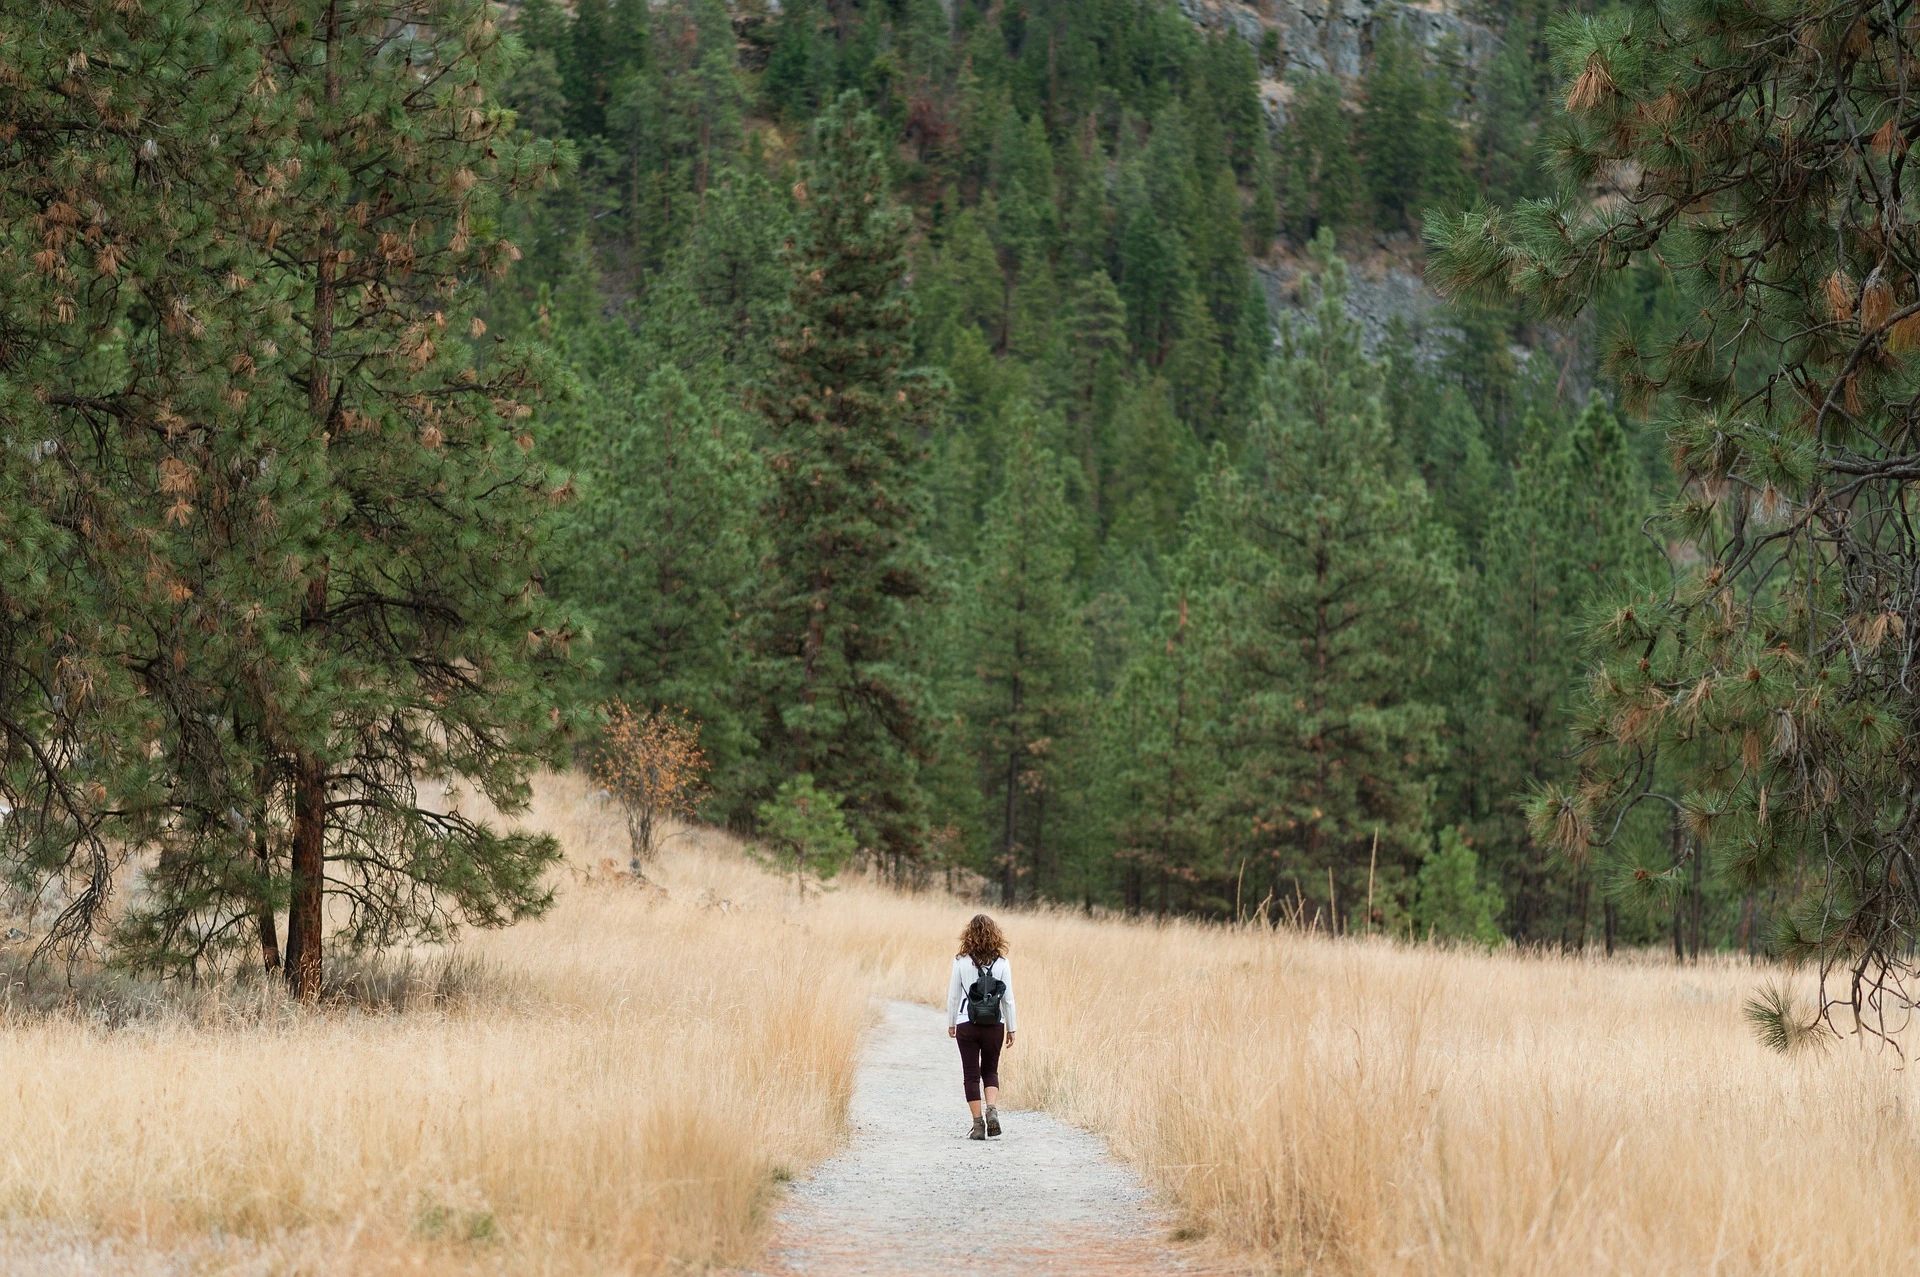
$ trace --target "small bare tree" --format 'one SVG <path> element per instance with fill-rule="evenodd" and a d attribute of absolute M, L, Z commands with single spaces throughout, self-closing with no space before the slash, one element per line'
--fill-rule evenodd
<path fill-rule="evenodd" d="M 625 811 L 632 849 L 631 871 L 638 877 L 657 851 L 657 822 L 673 816 L 690 814 L 706 792 L 705 779 L 708 764 L 699 742 L 698 726 L 682 711 L 647 710 L 617 699 L 604 706 L 606 724 L 590 763 L 592 776 Z"/>

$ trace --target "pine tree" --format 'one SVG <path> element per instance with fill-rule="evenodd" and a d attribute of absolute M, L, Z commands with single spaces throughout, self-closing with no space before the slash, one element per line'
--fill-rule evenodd
<path fill-rule="evenodd" d="M 838 71 L 832 39 L 822 29 L 823 16 L 818 0 L 796 0 L 781 7 L 773 44 L 762 80 L 762 89 L 775 112 L 790 118 L 805 116 L 830 97 Z"/>
<path fill-rule="evenodd" d="M 1490 202 L 1504 206 L 1540 192 L 1539 175 L 1531 154 L 1536 138 L 1535 121 L 1542 117 L 1542 105 L 1534 84 L 1534 66 L 1526 43 L 1511 39 L 1497 52 L 1478 87 L 1479 106 L 1474 149 L 1478 152 L 1477 177 L 1481 195 Z"/>
<path fill-rule="evenodd" d="M 909 218 L 888 196 L 887 171 L 871 119 L 850 93 L 820 117 L 799 191 L 803 201 L 798 230 L 788 250 L 794 281 L 772 381 L 763 397 L 774 491 L 763 512 L 771 541 L 766 596 L 757 623 L 768 793 L 784 775 L 805 772 L 840 799 L 862 846 L 899 864 L 917 853 L 923 814 L 916 774 L 925 748 L 924 693 L 914 672 L 915 610 L 929 583 L 917 535 L 926 515 L 917 472 L 935 386 L 905 367 L 913 318 L 912 297 L 902 286 Z"/>
<path fill-rule="evenodd" d="M 1661 555 L 1646 529 L 1656 512 L 1631 440 L 1613 410 L 1596 393 L 1575 425 L 1570 439 L 1568 511 L 1571 515 L 1573 552 L 1568 583 L 1577 612 L 1572 632 L 1582 638 L 1594 614 L 1659 572 Z M 1572 866 L 1584 893 L 1589 874 L 1597 872 L 1605 892 L 1602 904 L 1605 950 L 1612 954 L 1618 928 L 1617 883 L 1633 880 L 1640 861 L 1616 854 L 1591 867 L 1577 862 Z M 1672 843 L 1643 817 L 1629 822 L 1619 852 L 1646 851 L 1630 845 L 1636 834 L 1643 844 L 1651 838 Z M 1578 712 L 1578 688 L 1571 685 L 1562 688 L 1563 714 Z M 1676 896 L 1675 905 L 1692 904 L 1697 925 L 1700 894 L 1697 886 Z M 1671 826 L 1671 813 L 1659 813 L 1661 823 Z M 1676 945 L 1681 916 L 1676 912 Z"/>
<path fill-rule="evenodd" d="M 323 900 L 330 890 L 347 905 L 347 939 L 360 944 L 442 933 L 461 920 L 498 925 L 542 908 L 551 897 L 541 878 L 558 853 L 550 837 L 500 832 L 476 817 L 436 810 L 415 792 L 422 777 L 464 781 L 505 812 L 525 803 L 527 770 L 558 750 L 572 623 L 541 595 L 536 554 L 557 492 L 521 423 L 540 394 L 540 368 L 529 352 L 503 345 L 478 358 L 477 283 L 518 255 L 487 228 L 496 199 L 532 188 L 550 170 L 550 148 L 509 138 L 484 97 L 501 70 L 502 39 L 487 5 L 471 0 L 424 0 L 405 9 L 340 0 L 288 0 L 283 38 L 264 43 L 286 152 L 249 174 L 233 231 L 247 237 L 263 316 L 279 315 L 280 357 L 253 372 L 261 398 L 288 411 L 274 464 L 304 472 L 317 491 L 299 542 L 261 566 L 256 645 L 235 660 L 266 771 L 283 797 L 291 866 L 286 972 L 296 993 L 320 991 Z M 156 939 L 167 938 L 178 917 L 162 892 L 152 915 Z M 250 617 L 244 596 L 227 604 Z"/>
<path fill-rule="evenodd" d="M 621 82 L 645 61 L 648 50 L 649 4 L 644 0 L 576 0 L 560 67 L 575 137 L 592 137 L 607 132 L 610 109 L 619 94 Z M 538 21 L 544 30 L 547 19 L 543 13 Z"/>
<path fill-rule="evenodd" d="M 1110 427 L 1123 387 L 1127 339 L 1125 304 L 1105 271 L 1096 271 L 1077 283 L 1068 307 L 1066 343 L 1060 353 L 1054 399 L 1069 420 L 1071 449 L 1090 485 L 1090 511 L 1097 522 L 1107 517 L 1106 471 L 1111 447 Z"/>
<path fill-rule="evenodd" d="M 648 346 L 698 381 L 703 388 L 745 389 L 763 380 L 771 368 L 770 334 L 786 293 L 787 280 L 778 252 L 786 237 L 791 213 L 764 177 L 751 171 L 722 170 L 698 203 L 690 226 L 650 285 L 648 301 L 635 326 Z M 622 361 L 633 353 L 625 340 L 628 323 L 607 324 L 596 316 L 597 327 L 613 329 L 614 339 L 604 345 Z M 631 372 L 630 365 L 612 366 L 602 362 L 593 371 Z"/>
<path fill-rule="evenodd" d="M 736 620 L 747 606 L 758 555 L 751 518 L 763 486 L 742 413 L 699 392 L 670 364 L 653 372 L 641 386 L 611 372 L 588 392 L 585 412 L 592 435 L 586 447 L 581 499 L 567 511 L 555 588 L 589 612 L 608 692 L 651 709 L 685 710 L 697 722 L 716 791 L 724 797 L 738 788 L 738 767 L 752 747 L 736 694 L 747 661 Z M 628 341 L 629 369 L 653 362 L 644 349 Z"/>
<path fill-rule="evenodd" d="M 87 388 L 70 424 L 87 432 L 94 504 L 74 510 L 82 537 L 128 561 L 101 572 L 68 555 L 109 634 L 139 636 L 140 648 L 112 653 L 125 677 L 92 679 L 80 651 L 67 667 L 88 681 L 85 699 L 138 697 L 116 756 L 142 756 L 139 793 L 94 782 L 93 793 L 116 804 L 122 848 L 165 842 L 115 935 L 133 964 L 191 965 L 253 933 L 268 966 L 278 958 L 273 908 L 290 885 L 288 973 L 298 993 L 319 992 L 322 902 L 329 889 L 347 904 L 348 939 L 368 943 L 509 919 L 543 907 L 551 840 L 500 833 L 476 818 L 432 810 L 414 792 L 419 777 L 469 782 L 505 811 L 524 800 L 526 767 L 555 753 L 569 622 L 538 595 L 534 552 L 554 492 L 518 441 L 520 405 L 537 393 L 532 362 L 512 350 L 477 365 L 461 336 L 477 278 L 510 260 L 511 246 L 481 232 L 495 195 L 538 180 L 549 161 L 502 136 L 503 115 L 480 105 L 502 50 L 483 5 L 419 5 L 409 40 L 393 39 L 392 11 L 340 3 L 282 6 L 232 19 L 195 11 L 129 17 L 129 69 L 148 51 L 162 55 L 147 77 L 113 77 L 138 94 L 160 86 L 170 98 L 106 99 L 122 161 L 119 198 L 150 256 L 122 251 L 113 229 L 69 243 L 57 205 L 37 228 L 55 250 L 85 242 L 95 270 L 133 290 L 96 289 L 89 316 L 120 327 L 121 340 L 58 372 Z M 108 866 L 95 856 L 86 890 L 97 905 Z M 51 282 L 62 282 L 59 251 L 47 259 Z M 89 167 L 111 183 L 113 163 Z"/>
<path fill-rule="evenodd" d="M 1057 863 L 1049 863 L 1046 822 L 1049 811 L 1060 822 L 1062 762 L 1084 720 L 1088 650 L 1073 585 L 1072 513 L 1055 457 L 1037 444 L 1038 423 L 1030 412 L 1022 414 L 998 493 L 985 512 L 971 591 L 965 601 L 963 653 L 974 684 L 962 702 L 970 729 L 986 807 L 982 823 L 991 836 L 1004 902 L 1017 901 L 1021 876 L 1027 877 L 1029 895 L 1040 895 Z"/>
<path fill-rule="evenodd" d="M 1192 265 L 1185 235 L 1193 210 L 1192 174 L 1182 113 L 1172 109 L 1157 119 L 1146 150 L 1125 171 L 1119 208 L 1118 285 L 1126 304 L 1136 356 L 1157 368 L 1166 360 L 1181 332 L 1181 314 L 1193 286 Z"/>
<path fill-rule="evenodd" d="M 244 614 L 228 608 L 221 581 L 252 567 L 247 511 L 256 501 L 296 503 L 306 490 L 296 470 L 271 465 L 272 406 L 249 401 L 251 361 L 272 359 L 270 338 L 234 312 L 232 279 L 252 265 L 221 227 L 245 133 L 218 126 L 262 70 L 254 31 L 244 16 L 171 0 L 138 6 L 51 8 L 0 13 L 0 254 L 11 266 L 0 274 L 0 805 L 0 852 L 8 885 L 23 899 L 63 902 L 36 952 L 77 952 L 92 941 L 127 857 L 153 851 L 163 836 L 217 878 L 225 904 L 238 894 L 253 906 L 218 918 L 216 932 L 244 922 L 269 893 L 244 825 L 257 789 L 248 743 L 219 728 L 229 709 L 221 672 L 231 667 Z"/>
<path fill-rule="evenodd" d="M 1648 878 L 1670 890 L 1710 852 L 1738 886 L 1808 887 L 1778 926 L 1782 950 L 1847 976 L 1836 1002 L 1871 1016 L 1885 988 L 1909 978 L 1920 903 L 1909 855 L 1915 765 L 1906 730 L 1920 712 L 1907 673 L 1920 640 L 1911 592 L 1920 546 L 1908 517 L 1918 304 L 1904 268 L 1918 246 L 1899 183 L 1913 132 L 1903 116 L 1909 34 L 1885 11 L 1863 3 L 1816 11 L 1641 6 L 1564 28 L 1556 56 L 1567 78 L 1567 122 L 1553 157 L 1566 191 L 1505 213 L 1480 210 L 1435 225 L 1436 277 L 1454 291 L 1521 292 L 1553 317 L 1577 311 L 1613 272 L 1655 253 L 1678 269 L 1684 309 L 1678 331 L 1651 350 L 1626 333 L 1608 357 L 1630 401 L 1658 400 L 1681 489 L 1662 534 L 1700 556 L 1637 599 L 1608 609 L 1592 634 L 1604 655 L 1577 729 L 1587 764 L 1577 784 L 1544 788 L 1530 805 L 1537 832 L 1577 859 L 1606 842 L 1623 811 L 1678 804 L 1681 864 Z M 1632 204 L 1596 210 L 1578 198 L 1579 183 L 1630 164 L 1638 175 Z"/>
<path fill-rule="evenodd" d="M 1205 555 L 1187 554 L 1171 568 L 1165 612 L 1141 638 L 1101 713 L 1102 776 L 1113 832 L 1123 903 L 1131 913 L 1150 906 L 1163 915 L 1171 908 L 1189 905 L 1196 882 L 1220 869 L 1218 832 L 1207 811 L 1222 782 L 1217 734 L 1223 711 L 1217 636 L 1207 630 L 1213 583 L 1207 579 Z M 1234 917 L 1240 916 L 1255 903 L 1235 898 Z"/>
<path fill-rule="evenodd" d="M 747 91 L 734 60 L 734 36 L 725 7 L 716 0 L 688 0 L 657 15 L 645 67 L 629 72 L 614 90 L 606 114 L 609 134 L 617 143 L 630 246 L 642 267 L 657 266 L 701 210 L 718 165 L 737 148 Z"/>
<path fill-rule="evenodd" d="M 1489 517 L 1476 617 L 1483 626 L 1475 674 L 1482 703 L 1469 709 L 1461 734 L 1476 737 L 1473 749 L 1485 767 L 1476 784 L 1484 807 L 1476 830 L 1512 885 L 1512 934 L 1521 942 L 1549 939 L 1561 920 L 1583 935 L 1586 901 L 1566 898 L 1561 874 L 1520 822 L 1514 796 L 1564 775 L 1567 696 L 1581 654 L 1576 632 L 1582 613 L 1575 562 L 1582 530 L 1570 516 L 1577 489 L 1568 446 L 1551 426 L 1535 418 L 1505 490 Z M 1554 913 L 1579 906 L 1580 919 L 1555 919 Z"/>
<path fill-rule="evenodd" d="M 1421 482 L 1391 478 L 1386 469 L 1392 441 L 1381 404 L 1381 370 L 1360 351 L 1358 326 L 1344 312 L 1345 273 L 1324 233 L 1316 245 L 1319 273 L 1311 326 L 1285 328 L 1261 414 L 1250 431 L 1251 473 L 1218 472 L 1204 501 L 1204 530 L 1228 565 L 1219 604 L 1229 712 L 1224 728 L 1234 771 L 1216 803 L 1236 849 L 1262 862 L 1275 898 L 1312 901 L 1336 922 L 1359 902 L 1377 838 L 1378 865 L 1388 884 L 1417 858 L 1427 827 L 1429 777 L 1436 765 L 1441 709 L 1420 696 L 1427 664 L 1446 645 L 1454 579 L 1446 536 L 1433 522 Z"/>
<path fill-rule="evenodd" d="M 1206 453 L 1175 412 L 1168 387 L 1160 378 L 1150 378 L 1126 390 L 1115 409 L 1102 466 L 1101 490 L 1104 496 L 1107 541 L 1114 546 L 1158 555 L 1177 546 L 1182 517 L 1189 506 L 1206 465 Z"/>
<path fill-rule="evenodd" d="M 1437 845 L 1427 853 L 1414 880 L 1409 922 L 1412 935 L 1419 939 L 1468 940 L 1489 946 L 1502 939 L 1495 920 L 1504 906 L 1497 888 L 1480 880 L 1478 857 L 1460 830 L 1451 828 L 1441 831 Z"/>
<path fill-rule="evenodd" d="M 1366 219 L 1367 198 L 1353 143 L 1353 130 L 1343 104 L 1340 84 L 1330 76 L 1314 76 L 1297 83 L 1280 144 L 1282 159 L 1276 187 L 1283 225 L 1298 243 L 1309 243 L 1323 229 L 1338 232 Z"/>
<path fill-rule="evenodd" d="M 1607 402 L 1595 393 L 1573 428 L 1570 441 L 1570 509 L 1575 530 L 1574 579 L 1583 606 L 1603 599 L 1652 569 L 1658 554 L 1645 526 L 1654 512 L 1628 434 Z"/>
<path fill-rule="evenodd" d="M 973 325 L 990 346 L 1004 351 L 1009 336 L 1008 285 L 1003 268 L 984 224 L 991 216 L 994 204 L 990 200 L 983 209 L 964 209 L 955 217 L 937 251 L 928 254 L 923 270 L 916 272 L 915 293 L 924 305 L 928 335 L 921 348 L 945 357 L 950 353 L 951 334 L 941 333 L 948 325 Z"/>
<path fill-rule="evenodd" d="M 566 17 L 552 0 L 524 0 L 512 28 L 528 54 L 501 89 L 502 101 L 516 112 L 516 126 L 550 140 L 565 137 L 569 105 L 560 68 L 560 55 L 566 40 Z"/>
<path fill-rule="evenodd" d="M 1443 79 L 1429 65 L 1421 49 L 1400 25 L 1388 22 L 1377 36 L 1365 83 L 1365 100 L 1360 129 L 1366 175 L 1378 221 L 1387 228 L 1408 224 L 1428 206 L 1458 198 L 1463 184 L 1461 140 L 1449 117 L 1449 94 Z"/>

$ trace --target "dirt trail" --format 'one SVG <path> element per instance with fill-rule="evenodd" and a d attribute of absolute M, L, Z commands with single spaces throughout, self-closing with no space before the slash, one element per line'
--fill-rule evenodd
<path fill-rule="evenodd" d="M 893 1001 L 867 1042 L 851 1103 L 849 1148 L 795 1185 L 778 1219 L 763 1272 L 769 1277 L 857 1274 L 915 1275 L 1065 1273 L 1094 1275 L 1198 1273 L 1198 1259 L 1166 1241 L 1170 1226 L 1136 1176 L 1113 1158 L 1099 1139 L 1038 1112 L 1003 1112 L 1004 1137 L 984 1142 L 967 1140 L 968 1118 L 960 1096 L 959 1059 L 938 1011 Z"/>

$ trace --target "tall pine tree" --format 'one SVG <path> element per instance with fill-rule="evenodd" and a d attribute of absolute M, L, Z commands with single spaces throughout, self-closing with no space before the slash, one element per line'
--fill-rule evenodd
<path fill-rule="evenodd" d="M 917 607 L 929 586 L 919 531 L 925 517 L 919 470 L 936 384 L 906 367 L 913 316 L 912 297 L 903 284 L 910 217 L 890 199 L 887 167 L 872 119 L 850 93 L 819 117 L 796 196 L 802 202 L 798 228 L 786 251 L 794 280 L 771 381 L 762 397 L 773 491 L 763 511 L 770 541 L 766 594 L 756 620 L 766 792 L 788 775 L 806 773 L 839 798 L 862 845 L 898 865 L 919 851 L 924 815 L 917 774 L 925 750 L 924 691 L 916 672 Z"/>
<path fill-rule="evenodd" d="M 1389 885 L 1418 858 L 1425 844 L 1430 776 L 1436 765 L 1441 709 L 1421 696 L 1427 666 L 1447 643 L 1454 578 L 1449 541 L 1433 519 L 1421 481 L 1390 476 L 1391 433 L 1382 408 L 1381 371 L 1361 351 L 1358 325 L 1344 312 L 1345 270 L 1324 233 L 1316 245 L 1319 273 L 1311 324 L 1284 328 L 1263 408 L 1250 433 L 1251 472 L 1217 474 L 1200 535 L 1212 539 L 1227 566 L 1218 604 L 1228 710 L 1224 731 L 1234 770 L 1217 801 L 1233 845 L 1267 870 L 1269 889 L 1338 920 L 1362 902 L 1377 843 L 1379 869 Z"/>
<path fill-rule="evenodd" d="M 552 166 L 550 146 L 514 140 L 486 96 L 504 70 L 502 34 L 481 0 L 424 0 L 401 7 L 350 0 L 289 0 L 266 8 L 264 117 L 276 146 L 242 177 L 231 231 L 253 250 L 252 270 L 235 283 L 279 336 L 279 357 L 252 370 L 260 398 L 282 410 L 272 463 L 306 475 L 315 497 L 300 513 L 300 535 L 224 601 L 255 644 L 239 653 L 233 670 L 274 796 L 262 821 L 286 832 L 290 878 L 286 971 L 296 993 L 318 994 L 326 896 L 340 901 L 350 943 L 442 934 L 460 920 L 496 925 L 544 907 L 551 895 L 541 879 L 558 852 L 550 837 L 504 831 L 418 794 L 425 778 L 469 783 L 503 811 L 525 803 L 527 771 L 560 749 L 566 676 L 577 664 L 570 620 L 542 596 L 537 555 L 558 487 L 535 457 L 525 424 L 540 396 L 540 365 L 531 352 L 503 344 L 482 352 L 477 285 L 518 256 L 490 227 L 495 203 L 539 184 Z M 179 912 L 162 889 L 150 916 L 155 939 L 177 944 Z"/>
<path fill-rule="evenodd" d="M 464 780 L 507 811 L 524 800 L 527 767 L 555 756 L 569 622 L 540 596 L 535 549 L 555 493 L 520 424 L 537 392 L 536 364 L 511 348 L 475 359 L 474 282 L 511 260 L 513 247 L 484 229 L 496 197 L 538 181 L 550 162 L 502 135 L 503 116 L 483 102 L 502 55 L 500 34 L 482 3 L 430 3 L 394 8 L 314 0 L 247 10 L 242 21 L 199 9 L 128 18 L 125 66 L 158 53 L 150 76 L 110 78 L 151 98 L 113 101 L 96 176 L 112 181 L 116 146 L 125 179 L 98 231 L 69 239 L 59 199 L 32 222 L 54 250 L 84 246 L 109 286 L 94 290 L 85 322 L 106 321 L 116 340 L 51 375 L 43 402 L 75 412 L 41 443 L 51 459 L 73 427 L 89 439 L 68 458 L 102 468 L 66 522 L 123 561 L 104 572 L 77 553 L 63 559 L 96 605 L 94 634 L 133 638 L 112 681 L 88 677 L 82 651 L 64 655 L 92 698 L 140 700 L 120 748 L 158 803 L 95 778 L 85 788 L 114 807 L 121 847 L 163 844 L 116 935 L 132 963 L 190 965 L 252 933 L 268 966 L 278 959 L 274 906 L 290 896 L 287 973 L 301 995 L 319 992 L 324 901 L 333 894 L 355 943 L 443 933 L 457 922 L 500 923 L 543 906 L 551 839 L 506 833 L 419 796 L 420 780 Z M 84 320 L 56 298 L 50 316 L 60 325 Z M 69 269 L 57 250 L 44 259 L 51 283 Z M 75 903 L 100 897 L 97 871 Z"/>
<path fill-rule="evenodd" d="M 1540 790 L 1531 806 L 1536 832 L 1577 859 L 1609 840 L 1632 808 L 1677 808 L 1680 863 L 1651 879 L 1671 889 L 1712 853 L 1739 886 L 1774 885 L 1795 899 L 1777 931 L 1784 951 L 1838 975 L 1847 987 L 1829 1002 L 1871 1016 L 1912 979 L 1920 893 L 1911 853 L 1918 769 L 1909 743 L 1920 706 L 1909 672 L 1920 646 L 1914 590 L 1920 547 L 1910 516 L 1920 305 L 1908 267 L 1920 246 L 1902 183 L 1913 132 L 1907 109 L 1911 31 L 1896 14 L 1862 1 L 1814 10 L 1635 5 L 1558 33 L 1568 118 L 1553 147 L 1565 191 L 1507 212 L 1480 210 L 1435 223 L 1436 279 L 1455 292 L 1525 296 L 1552 317 L 1580 310 L 1615 271 L 1652 258 L 1675 267 L 1683 313 L 1657 346 L 1623 333 L 1609 359 L 1630 399 L 1659 402 L 1680 487 L 1666 535 L 1704 563 L 1679 562 L 1641 598 L 1609 609 L 1594 630 L 1604 655 L 1578 728 L 1586 763 L 1579 781 Z M 1600 173 L 1634 171 L 1632 202 L 1595 207 L 1580 195 Z M 1793 1036 L 1778 1005 L 1758 1011 L 1780 1041 Z"/>
<path fill-rule="evenodd" d="M 237 164 L 254 141 L 246 128 L 222 125 L 263 71 L 256 30 L 243 15 L 170 0 L 133 7 L 64 6 L 0 13 L 0 259 L 0 451 L 0 857 L 17 896 L 61 905 L 39 948 L 75 950 L 91 941 L 126 858 L 168 842 L 171 857 L 204 866 L 228 909 L 209 922 L 216 940 L 265 906 L 269 890 L 247 827 L 260 784 L 251 744 L 233 729 L 229 679 L 249 616 L 222 583 L 276 570 L 274 536 L 255 541 L 254 506 L 297 505 L 308 490 L 295 469 L 275 464 L 276 404 L 252 396 L 254 364 L 275 358 L 273 340 L 233 300 L 252 263 L 223 225 Z"/>
<path fill-rule="evenodd" d="M 1194 908 L 1196 886 L 1221 869 L 1219 832 L 1207 809 L 1223 783 L 1218 726 L 1222 718 L 1220 636 L 1208 630 L 1214 618 L 1206 539 L 1199 539 L 1171 568 L 1164 612 L 1142 637 L 1101 712 L 1101 788 L 1105 790 L 1123 902 L 1128 910 Z M 1237 916 L 1246 903 L 1236 896 L 1233 907 Z"/>
<path fill-rule="evenodd" d="M 998 869 L 1003 901 L 1018 900 L 1022 876 L 1037 893 L 1059 865 L 1048 857 L 1047 817 L 1052 814 L 1056 838 L 1064 821 L 1063 769 L 1085 719 L 1089 652 L 1073 580 L 1073 511 L 1067 500 L 1058 462 L 1036 439 L 1038 424 L 1026 411 L 1007 457 L 1000 490 L 986 509 L 971 589 L 965 600 L 962 647 L 972 686 L 961 701 L 970 728 L 985 806 L 981 826 L 989 832 L 991 863 Z"/>
<path fill-rule="evenodd" d="M 716 792 L 726 795 L 737 787 L 737 770 L 753 746 L 737 692 L 748 660 L 738 619 L 749 607 L 759 552 L 752 515 L 763 493 L 760 459 L 750 446 L 749 424 L 737 406 L 697 392 L 680 369 L 660 366 L 640 386 L 610 371 L 584 393 L 587 437 L 576 441 L 582 455 L 581 498 L 566 514 L 558 550 L 565 562 L 555 586 L 590 612 L 605 684 L 610 692 L 653 708 L 686 710 L 698 721 Z M 621 344 L 635 368 L 652 362 L 648 349 L 630 340 Z"/>

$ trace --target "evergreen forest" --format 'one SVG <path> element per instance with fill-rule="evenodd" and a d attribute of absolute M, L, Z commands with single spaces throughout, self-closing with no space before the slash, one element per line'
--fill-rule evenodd
<path fill-rule="evenodd" d="M 963 884 L 997 901 L 1563 948 L 1883 948 L 1907 906 L 1878 899 L 1907 822 L 1899 688 L 1911 533 L 1892 533 L 1910 471 L 1898 430 L 1866 461 L 1768 396 L 1807 395 L 1855 423 L 1896 409 L 1913 300 L 1887 211 L 1734 243 L 1761 186 L 1720 225 L 1673 225 L 1734 187 L 1741 76 L 1774 75 L 1787 102 L 1798 64 L 1741 62 L 1710 14 L 1661 43 L 1635 39 L 1629 13 L 1496 0 L 1459 14 L 1494 38 L 1474 53 L 1387 3 L 1368 11 L 1359 74 L 1337 74 L 1162 0 L 518 0 L 248 0 L 57 1 L 0 22 L 0 780 L 9 886 L 50 907 L 49 943 L 84 944 L 146 854 L 113 939 L 133 965 L 184 969 L 240 949 L 317 986 L 323 895 L 341 902 L 355 944 L 501 924 L 546 908 L 552 839 L 502 832 L 438 796 L 463 785 L 512 811 L 532 769 L 585 758 L 614 703 L 690 724 L 707 768 L 699 814 L 755 837 L 820 825 L 898 882 Z M 1793 141 L 1897 171 L 1912 133 L 1888 85 L 1862 83 L 1856 128 L 1822 105 Z M 1761 288 L 1804 291 L 1813 321 L 1864 345 L 1739 355 L 1786 320 Z M 1848 496 L 1845 545 L 1799 536 L 1830 461 L 1893 504 Z M 1852 799 L 1847 878 L 1805 859 Z M 1621 196 L 1623 167 L 1658 165 L 1667 216 Z M 1827 575 L 1822 654 L 1789 587 Z M 1866 18 L 1828 34 L 1863 68 L 1885 35 Z M 1424 276 L 1425 307 L 1383 305 L 1381 281 Z M 1834 917 L 1892 929 L 1841 939 Z"/>
<path fill-rule="evenodd" d="M 1641 524 L 1656 510 L 1665 465 L 1596 389 L 1594 323 L 1540 329 L 1513 303 L 1363 321 L 1347 302 L 1353 265 L 1420 262 L 1422 211 L 1534 193 L 1536 123 L 1557 110 L 1538 12 L 1497 13 L 1506 51 L 1481 68 L 1418 43 L 1383 6 L 1362 77 L 1275 72 L 1275 52 L 1150 0 L 994 5 L 796 3 L 759 16 L 719 4 L 526 1 L 515 16 L 526 55 L 500 91 L 521 129 L 570 148 L 576 166 L 518 215 L 524 260 L 488 300 L 490 324 L 539 338 L 573 369 L 570 391 L 545 412 L 542 448 L 579 488 L 561 514 L 549 585 L 592 629 L 598 694 L 683 710 L 699 722 L 714 776 L 708 815 L 752 829 L 760 804 L 796 773 L 839 798 L 862 846 L 892 874 L 980 875 L 995 898 L 1450 937 L 1547 943 L 1757 944 L 1748 899 L 1694 883 L 1687 907 L 1616 909 L 1602 864 L 1573 865 L 1529 834 L 1520 799 L 1575 772 L 1567 715 L 1586 656 L 1578 633 L 1586 613 L 1661 559 Z M 1627 872 L 1674 863 L 1667 822 L 1640 820 L 1620 848 Z M 1608 295 L 1610 310 L 1659 319 L 1665 285 L 1653 275 Z M 1279 74 L 1292 93 L 1279 113 L 1262 105 L 1259 82 Z"/>

